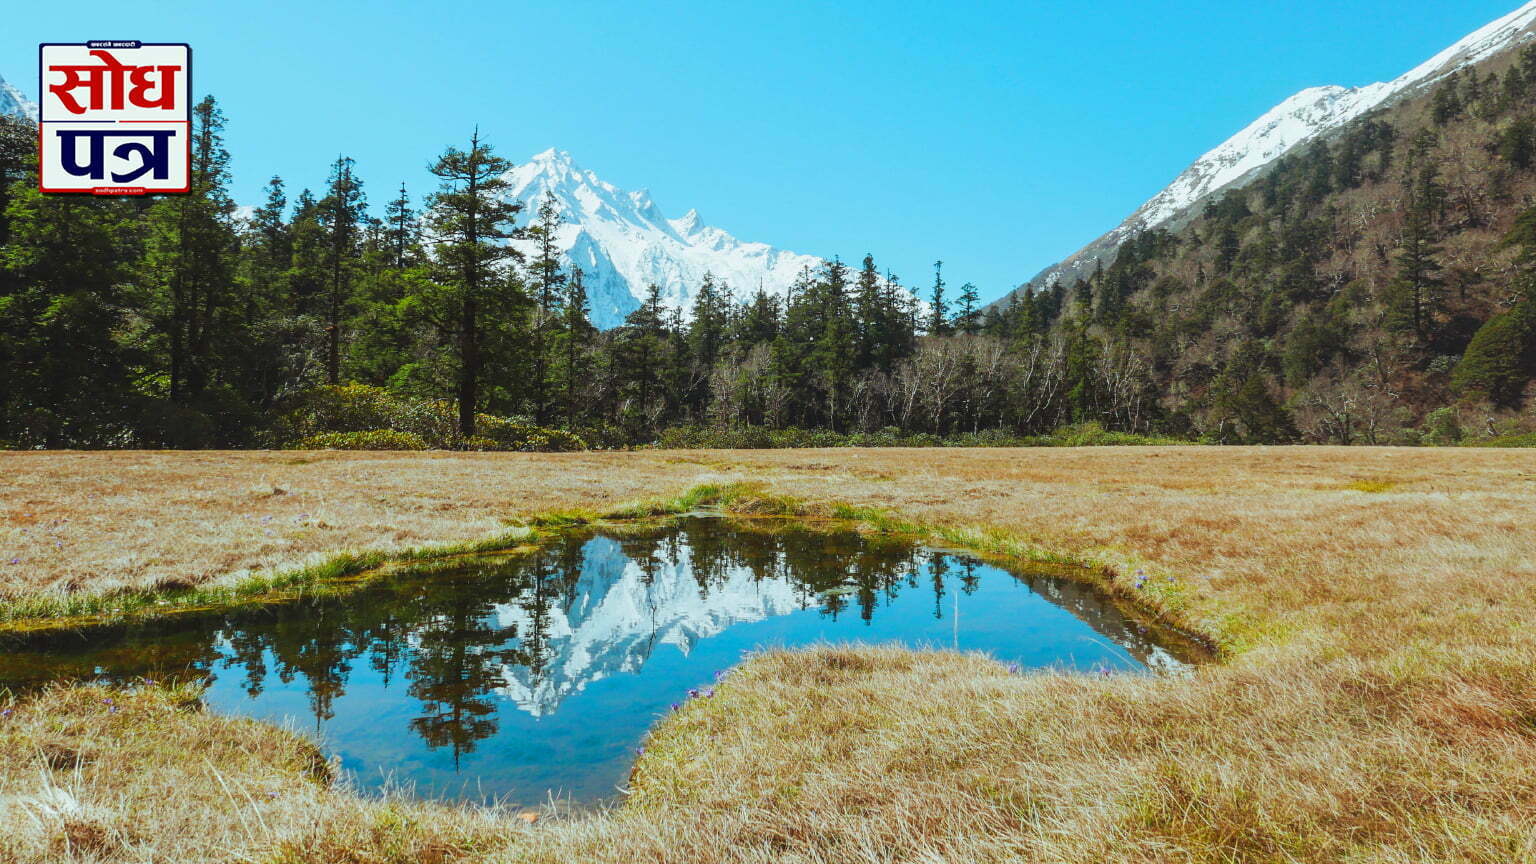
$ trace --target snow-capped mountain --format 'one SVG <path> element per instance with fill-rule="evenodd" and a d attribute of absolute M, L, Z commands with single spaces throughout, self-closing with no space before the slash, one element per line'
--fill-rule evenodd
<path fill-rule="evenodd" d="M 722 229 L 705 225 L 695 209 L 676 219 L 667 218 L 645 190 L 624 191 L 600 179 L 595 173 L 577 166 L 568 152 L 549 149 L 508 172 L 509 195 L 524 203 L 523 225 L 533 220 L 546 193 L 552 193 L 564 224 L 557 239 L 566 267 L 581 266 L 590 301 L 592 322 L 601 329 L 616 326 L 639 305 L 649 284 L 658 284 L 669 307 L 689 309 L 706 272 L 743 298 L 760 288 L 781 296 L 805 268 L 819 267 L 821 258 L 777 249 L 766 244 L 740 241 Z"/>
<path fill-rule="evenodd" d="M 25 117 L 36 122 L 38 115 L 38 107 L 16 87 L 0 76 L 0 115 L 16 116 Z"/>
<path fill-rule="evenodd" d="M 1268 166 L 1293 149 L 1318 139 L 1373 110 L 1416 94 L 1448 74 L 1536 38 L 1536 0 L 1532 0 L 1515 11 L 1480 28 L 1393 81 L 1375 83 L 1361 87 L 1323 86 L 1305 89 L 1275 106 L 1235 135 L 1195 161 L 1168 186 L 1145 203 L 1116 228 L 1058 264 L 1048 267 L 1024 284 L 1041 288 L 1059 280 L 1065 284 L 1090 273 L 1099 260 L 1110 260 L 1119 244 L 1137 232 L 1166 225 L 1175 227 L 1190 218 L 1207 199 L 1230 188 L 1241 187 L 1257 179 Z"/>
<path fill-rule="evenodd" d="M 585 544 L 581 575 L 573 592 L 574 603 L 551 609 L 544 630 L 545 662 L 537 675 L 523 665 L 504 665 L 505 686 L 499 693 L 536 718 L 552 714 L 563 699 L 614 673 L 638 671 L 658 646 L 672 646 L 686 654 L 699 640 L 713 636 L 738 623 L 757 621 L 805 608 L 817 599 L 786 580 L 758 580 L 747 567 L 733 568 L 704 592 L 695 578 L 689 549 L 647 574 L 624 552 L 619 541 L 599 537 Z M 527 607 L 517 604 L 502 604 L 494 610 L 498 625 L 526 634 L 538 630 Z"/>

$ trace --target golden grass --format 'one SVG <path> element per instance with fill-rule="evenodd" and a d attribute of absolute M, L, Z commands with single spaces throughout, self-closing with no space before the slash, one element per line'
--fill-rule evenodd
<path fill-rule="evenodd" d="M 526 454 L 291 454 L 0 454 L 5 561 L 0 590 L 15 600 L 72 587 L 79 592 L 216 581 L 254 570 L 286 570 L 348 551 L 483 539 L 532 511 L 596 511 L 706 483 L 760 483 L 764 499 L 844 502 L 836 511 L 879 525 L 898 519 L 932 527 L 939 538 L 1013 556 L 1064 554 L 1098 565 L 1120 592 L 1136 567 L 1157 574 L 1151 603 L 1222 643 L 1230 657 L 1189 680 L 1013 676 L 978 658 L 874 648 L 770 655 L 747 663 L 709 699 L 695 701 L 653 732 L 629 802 L 617 811 L 526 826 L 507 815 L 433 805 L 367 801 L 315 783 L 300 741 L 259 724 L 155 707 L 178 698 L 152 690 L 131 697 L 176 722 L 128 724 L 99 710 L 98 690 L 64 689 L 15 704 L 13 717 L 56 714 L 55 727 L 0 725 L 0 791 L 14 807 L 62 787 L 101 825 L 60 846 L 69 829 L 0 816 L 0 860 L 163 860 L 348 861 L 1209 861 L 1536 862 L 1536 505 L 1536 454 L 1529 451 L 1306 448 L 1103 448 L 1022 450 L 846 450 L 530 455 Z M 102 755 L 78 771 L 47 754 L 92 749 Z M 51 519 L 63 551 L 36 541 Z M 85 850 L 99 834 L 117 845 Z"/>

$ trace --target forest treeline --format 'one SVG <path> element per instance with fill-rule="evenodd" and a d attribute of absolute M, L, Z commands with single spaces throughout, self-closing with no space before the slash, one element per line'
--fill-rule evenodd
<path fill-rule="evenodd" d="M 696 446 L 1082 442 L 1158 436 L 1226 443 L 1442 443 L 1530 438 L 1536 356 L 1536 48 L 1454 74 L 1425 97 L 1370 116 L 1280 162 L 1259 181 L 1212 202 L 1186 226 L 1136 235 L 1088 279 L 1022 291 L 984 310 L 972 285 L 950 288 L 941 267 L 910 290 L 867 255 L 856 263 L 828 260 L 779 297 L 704 278 L 689 314 L 665 307 L 654 285 L 622 326 L 603 332 L 590 325 L 582 272 L 564 268 L 554 243 L 560 216 L 548 200 L 530 214 L 505 194 L 507 162 L 477 136 L 431 160 L 440 187 L 416 199 L 403 186 L 375 194 L 350 158 L 337 158 L 324 189 L 293 194 L 273 177 L 259 206 L 241 215 L 231 197 L 223 113 L 210 97 L 194 109 L 192 194 L 137 198 L 43 195 L 36 190 L 36 128 L 0 118 L 0 444 L 13 447 L 335 447 L 551 449 L 655 443 Z"/>

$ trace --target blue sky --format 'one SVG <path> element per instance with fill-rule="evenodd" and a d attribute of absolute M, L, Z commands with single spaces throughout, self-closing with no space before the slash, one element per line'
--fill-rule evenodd
<path fill-rule="evenodd" d="M 697 207 L 703 219 L 740 237 L 812 254 L 858 259 L 867 251 L 910 283 L 926 283 L 939 257 L 952 285 L 973 280 L 990 300 L 1112 227 L 1193 160 L 1293 91 L 1320 84 L 1359 85 L 1395 77 L 1472 30 L 1516 8 L 1517 0 L 1294 0 L 1283 2 L 1208 0 L 983 3 L 809 2 L 374 2 L 19 3 L 0 14 L 0 74 L 35 98 L 37 42 L 125 38 L 193 44 L 196 89 L 217 95 L 228 116 L 237 200 L 255 204 L 269 175 L 318 189 L 337 152 L 355 157 L 377 209 L 402 179 L 417 193 L 428 191 L 427 161 L 450 143 L 463 143 L 476 123 L 502 155 L 517 161 L 552 146 L 571 151 L 577 162 L 623 188 L 647 187 L 669 217 Z"/>

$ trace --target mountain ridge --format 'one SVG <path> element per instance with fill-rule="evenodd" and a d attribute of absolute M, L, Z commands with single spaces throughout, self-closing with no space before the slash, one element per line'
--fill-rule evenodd
<path fill-rule="evenodd" d="M 1357 118 L 1423 91 L 1447 75 L 1536 38 L 1536 0 L 1530 0 L 1516 10 L 1482 26 L 1394 80 L 1355 87 L 1328 85 L 1306 88 L 1279 103 L 1213 149 L 1199 157 L 1170 183 L 1114 228 L 1053 265 L 1048 266 L 989 306 L 1000 307 L 1025 288 L 1044 288 L 1057 281 L 1068 284 L 1091 273 L 1097 265 L 1110 263 L 1120 244 L 1137 233 L 1159 227 L 1179 227 L 1195 215 L 1198 206 L 1231 189 L 1241 188 L 1258 179 L 1283 156 L 1337 131 Z"/>
<path fill-rule="evenodd" d="M 705 224 L 695 208 L 675 219 L 666 217 L 647 189 L 623 190 L 576 164 L 569 151 L 550 148 L 507 171 L 508 197 L 523 203 L 525 218 L 531 219 L 547 193 L 553 194 L 562 222 L 556 241 L 564 267 L 581 266 L 594 325 L 606 329 L 622 324 L 626 315 L 639 306 L 649 284 L 658 284 L 667 307 L 691 310 L 695 292 L 707 273 L 740 296 L 760 289 L 782 297 L 803 271 L 821 265 L 821 257 L 778 249 L 765 243 L 740 240 L 723 229 Z M 533 249 L 530 241 L 515 241 L 525 254 Z"/>

